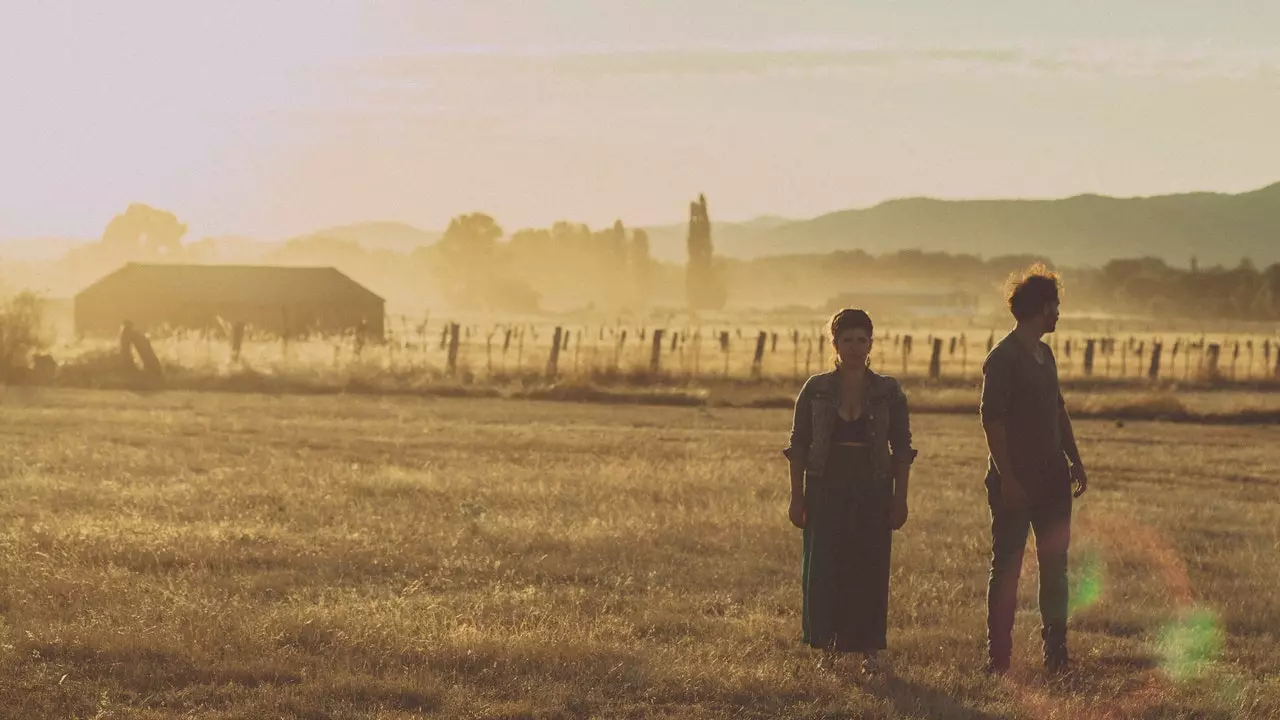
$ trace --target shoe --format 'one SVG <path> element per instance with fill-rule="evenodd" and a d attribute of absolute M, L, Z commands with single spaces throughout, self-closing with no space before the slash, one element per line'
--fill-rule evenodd
<path fill-rule="evenodd" d="M 1055 625 L 1042 628 L 1042 636 L 1044 643 L 1044 666 L 1047 671 L 1054 674 L 1059 674 L 1067 671 L 1069 663 L 1067 647 L 1066 629 L 1065 625 Z"/>
<path fill-rule="evenodd" d="M 835 652 L 823 651 L 818 660 L 817 666 L 820 671 L 829 672 L 837 670 L 837 662 L 838 656 Z"/>
<path fill-rule="evenodd" d="M 869 656 L 862 661 L 860 668 L 861 674 L 865 677 L 872 677 L 880 675 L 883 671 L 877 657 Z"/>
<path fill-rule="evenodd" d="M 1000 659 L 990 658 L 983 669 L 984 674 L 991 676 L 1004 676 L 1010 671 L 1010 662 L 1008 658 Z"/>

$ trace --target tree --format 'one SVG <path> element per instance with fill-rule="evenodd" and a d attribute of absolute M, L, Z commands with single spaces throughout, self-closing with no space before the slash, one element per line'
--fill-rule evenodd
<path fill-rule="evenodd" d="M 181 240 L 187 230 L 187 226 L 179 221 L 173 213 L 156 209 L 144 204 L 130 204 L 124 212 L 115 216 L 105 228 L 101 241 L 101 247 L 113 259 L 119 261 L 148 260 L 174 258 L 182 251 Z"/>
<path fill-rule="evenodd" d="M 33 353 L 42 349 L 48 344 L 48 340 L 44 335 L 43 312 L 43 302 L 39 295 L 25 291 L 14 296 L 0 299 L 0 379 L 13 370 L 27 367 Z"/>
<path fill-rule="evenodd" d="M 498 241 L 504 234 L 502 229 L 491 216 L 481 213 L 473 213 L 453 218 L 436 246 L 439 252 L 451 262 L 468 264 L 474 269 L 487 263 L 492 262 Z"/>
<path fill-rule="evenodd" d="M 629 251 L 626 230 L 620 218 L 610 229 L 598 233 L 596 240 L 593 244 L 593 257 L 591 263 L 594 267 L 598 297 L 609 306 L 618 307 L 625 305 L 631 298 L 628 280 Z"/>
<path fill-rule="evenodd" d="M 691 203 L 689 228 L 687 241 L 688 259 L 686 267 L 686 296 L 690 309 L 696 311 L 722 308 L 727 298 L 724 284 L 716 272 L 713 262 L 713 248 L 711 236 L 711 226 L 705 196 L 700 195 L 697 201 Z"/>
<path fill-rule="evenodd" d="M 503 231 L 493 218 L 483 213 L 473 213 L 453 218 L 440 240 L 428 250 L 434 277 L 448 299 L 461 306 L 484 305 L 496 283 L 495 275 L 500 269 L 496 267 L 497 242 L 503 235 Z"/>
<path fill-rule="evenodd" d="M 648 307 L 652 287 L 653 271 L 649 237 L 643 229 L 635 229 L 629 247 L 629 259 L 628 263 L 631 273 L 633 296 L 637 305 L 641 307 Z"/>

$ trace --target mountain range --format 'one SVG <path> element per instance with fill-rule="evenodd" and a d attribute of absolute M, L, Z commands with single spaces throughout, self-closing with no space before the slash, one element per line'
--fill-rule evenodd
<path fill-rule="evenodd" d="M 809 254 L 860 249 L 875 255 L 906 249 L 976 254 L 986 257 L 1027 253 L 1048 256 L 1061 266 L 1101 265 L 1114 258 L 1157 257 L 1182 267 L 1194 256 L 1203 265 L 1237 265 L 1245 256 L 1260 266 L 1280 261 L 1280 187 L 1280 182 L 1258 190 L 1233 195 L 1206 192 L 1130 198 L 1083 195 L 1057 200 L 940 200 L 925 198 L 893 200 L 866 209 L 841 211 L 756 232 L 719 234 L 715 238 L 717 253 L 735 258 L 782 254 Z"/>
<path fill-rule="evenodd" d="M 967 253 L 987 257 L 1034 254 L 1049 257 L 1062 266 L 1102 265 L 1115 258 L 1155 257 L 1182 267 L 1195 257 L 1201 265 L 1235 266 L 1245 257 L 1260 267 L 1280 261 L 1280 182 L 1257 190 L 1236 194 L 1201 192 L 1130 198 L 1085 195 L 1053 200 L 1002 199 L 988 200 L 947 200 L 916 198 L 892 200 L 868 208 L 844 210 L 805 220 L 764 217 L 745 222 L 716 222 L 712 204 L 713 240 L 717 256 L 739 259 L 861 250 L 875 255 L 913 249 L 929 252 Z M 441 233 L 397 222 L 368 222 L 323 229 L 301 237 L 323 237 L 353 241 L 370 250 L 404 253 L 439 240 Z M 666 262 L 682 262 L 686 256 L 686 223 L 647 226 L 652 256 Z M 0 243 L 0 255 L 45 260 L 62 254 L 77 241 L 59 239 Z M 235 238 L 201 240 L 219 246 L 218 254 L 239 261 L 255 259 L 282 245 Z"/>
<path fill-rule="evenodd" d="M 716 222 L 712 205 L 713 239 L 717 255 L 738 259 L 860 250 L 876 255 L 912 249 L 930 252 L 966 253 L 988 257 L 1035 254 L 1049 257 L 1062 266 L 1097 266 L 1116 258 L 1158 257 L 1173 265 L 1186 266 L 1194 256 L 1201 265 L 1234 266 L 1246 257 L 1261 267 L 1280 261 L 1280 182 L 1257 190 L 1236 194 L 1202 192 L 1126 198 L 1084 194 L 1064 199 L 948 200 L 913 198 L 888 201 L 868 208 L 844 210 L 805 220 L 765 217 L 743 222 Z M 361 223 L 312 233 L 356 241 L 368 248 L 406 252 L 419 245 L 434 242 L 441 234 L 398 223 Z M 686 223 L 646 226 L 653 258 L 682 263 L 686 255 Z"/>

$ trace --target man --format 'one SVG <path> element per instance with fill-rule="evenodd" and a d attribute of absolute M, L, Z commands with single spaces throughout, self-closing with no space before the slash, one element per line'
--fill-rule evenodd
<path fill-rule="evenodd" d="M 1018 583 L 1028 532 L 1034 529 L 1039 567 L 1039 598 L 1045 667 L 1053 673 L 1066 670 L 1068 662 L 1066 632 L 1068 594 L 1067 565 L 1072 501 L 1084 493 L 1088 483 L 1061 392 L 1053 352 L 1040 338 L 1056 329 L 1061 288 L 1058 276 L 1037 264 L 1022 277 L 1010 280 L 1006 299 L 1017 326 L 992 349 L 984 363 L 980 414 L 990 454 L 986 482 L 992 521 L 992 550 L 987 607 L 988 673 L 1003 674 L 1009 669 Z"/>

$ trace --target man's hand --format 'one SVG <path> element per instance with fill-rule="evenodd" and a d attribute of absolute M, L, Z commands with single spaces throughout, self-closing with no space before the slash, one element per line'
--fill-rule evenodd
<path fill-rule="evenodd" d="M 907 521 L 908 517 L 908 505 L 905 499 L 898 500 L 896 497 L 892 502 L 890 510 L 890 526 L 892 530 L 896 531 L 901 529 Z"/>
<path fill-rule="evenodd" d="M 804 529 L 807 523 L 807 513 L 803 496 L 793 496 L 791 500 L 788 512 L 788 516 L 791 523 L 797 528 Z"/>
<path fill-rule="evenodd" d="M 1074 487 L 1073 498 L 1079 498 L 1087 491 L 1088 485 L 1088 478 L 1085 470 L 1082 464 L 1077 463 L 1071 467 L 1070 474 Z"/>
<path fill-rule="evenodd" d="M 1000 482 L 1000 487 L 1002 502 L 1006 508 L 1014 510 L 1025 508 L 1030 504 L 1028 498 L 1022 487 L 1015 479 L 1006 477 L 1001 477 Z"/>

